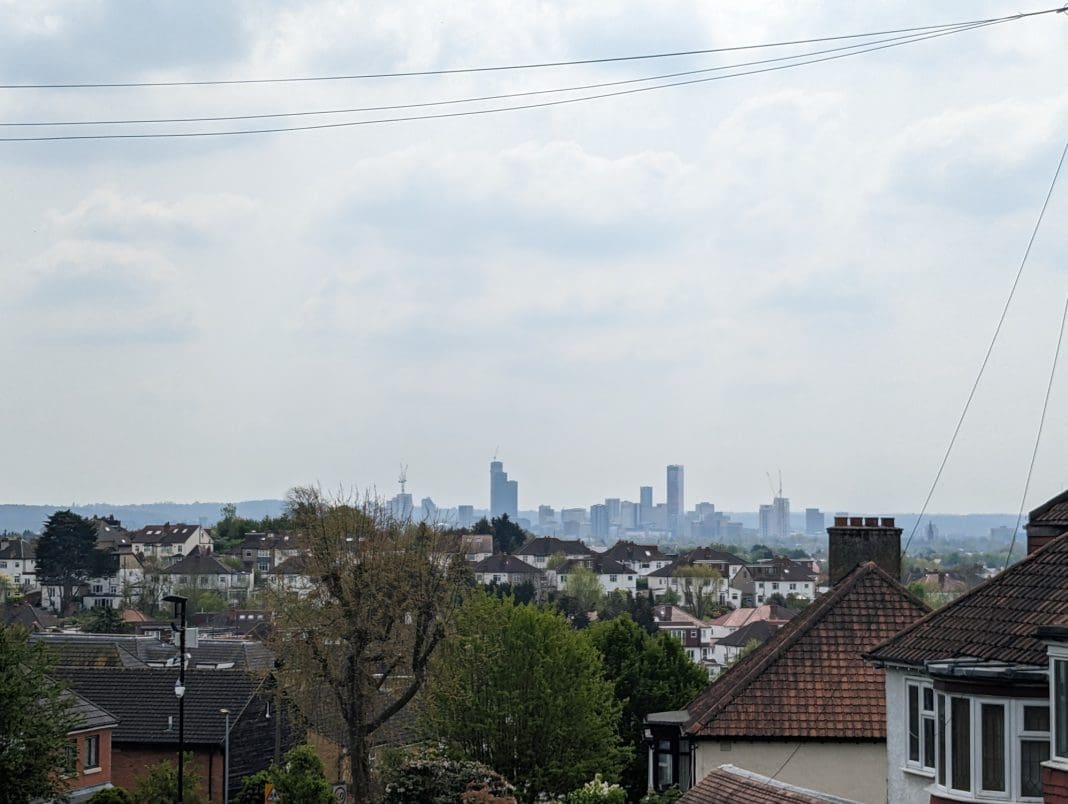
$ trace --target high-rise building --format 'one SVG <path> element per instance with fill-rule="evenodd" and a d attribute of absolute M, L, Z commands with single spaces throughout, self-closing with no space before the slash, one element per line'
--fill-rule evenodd
<path fill-rule="evenodd" d="M 407 521 L 412 518 L 413 512 L 413 498 L 411 493 L 403 492 L 394 496 L 390 502 L 390 513 L 393 519 L 400 521 Z"/>
<path fill-rule="evenodd" d="M 634 529 L 638 527 L 639 521 L 639 506 L 631 501 L 622 501 L 620 508 L 620 526 L 625 529 Z"/>
<path fill-rule="evenodd" d="M 784 539 L 790 535 L 790 513 L 789 498 L 775 497 L 771 505 L 761 505 L 759 512 L 759 531 L 762 540 Z"/>
<path fill-rule="evenodd" d="M 770 537 L 772 530 L 772 505 L 762 504 L 759 508 L 759 522 L 758 531 L 761 542 L 766 542 Z"/>
<path fill-rule="evenodd" d="M 490 508 L 492 517 L 498 517 L 506 513 L 512 520 L 516 520 L 518 516 L 518 482 L 514 480 L 509 480 L 508 475 L 503 468 L 503 463 L 499 461 L 492 461 L 490 465 Z"/>
<path fill-rule="evenodd" d="M 462 528 L 471 526 L 474 522 L 474 509 L 472 505 L 459 505 L 457 509 L 457 526 Z"/>
<path fill-rule="evenodd" d="M 825 530 L 825 515 L 817 508 L 806 508 L 805 515 L 805 531 L 807 535 L 822 535 Z"/>
<path fill-rule="evenodd" d="M 679 532 L 685 511 L 684 498 L 684 467 L 680 465 L 667 465 L 667 529 L 673 533 Z"/>
<path fill-rule="evenodd" d="M 591 536 L 596 539 L 603 539 L 607 538 L 609 530 L 609 510 L 606 504 L 596 504 L 590 507 L 590 528 Z"/>
<path fill-rule="evenodd" d="M 643 507 L 652 508 L 653 504 L 653 490 L 652 486 L 641 486 L 640 491 L 639 504 Z"/>
<path fill-rule="evenodd" d="M 618 498 L 606 498 L 604 502 L 608 512 L 609 523 L 616 525 L 620 524 L 620 516 L 621 500 Z"/>

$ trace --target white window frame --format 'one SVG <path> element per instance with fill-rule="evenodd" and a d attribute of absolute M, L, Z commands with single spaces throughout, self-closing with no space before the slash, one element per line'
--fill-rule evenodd
<path fill-rule="evenodd" d="M 1041 706 L 1047 703 L 1044 699 L 1023 699 L 1016 702 L 1015 711 L 1016 719 L 1012 744 L 1015 775 L 1012 790 L 1018 794 L 1017 800 L 1021 802 L 1040 802 L 1044 799 L 1041 794 L 1037 796 L 1023 796 L 1020 791 L 1022 784 L 1022 741 L 1028 741 L 1046 739 L 1050 745 L 1050 756 L 1053 757 L 1052 728 L 1053 709 L 1051 705 L 1049 710 L 1051 730 L 1047 732 L 1033 731 L 1026 731 L 1024 725 L 1024 708 L 1028 706 Z"/>
<path fill-rule="evenodd" d="M 905 747 L 906 767 L 910 769 L 933 777 L 937 767 L 937 743 L 938 737 L 936 707 L 937 699 L 931 681 L 923 679 L 910 677 L 905 679 Z M 909 700 L 909 689 L 914 687 L 917 691 L 917 712 L 918 718 L 917 729 L 919 750 L 917 760 L 911 759 L 909 744 L 912 726 L 910 721 Z M 930 766 L 924 765 L 925 749 L 925 741 L 924 721 L 929 719 L 934 725 L 934 763 Z M 924 706 L 924 690 L 931 692 L 932 707 L 928 711 Z"/>
<path fill-rule="evenodd" d="M 100 760 L 100 735 L 86 735 L 84 742 L 85 760 L 84 767 L 84 772 L 101 769 Z"/>
<path fill-rule="evenodd" d="M 1068 765 L 1068 723 L 1061 723 L 1057 715 L 1058 710 L 1056 697 L 1056 673 L 1058 663 L 1063 663 L 1068 670 L 1068 646 L 1056 645 L 1050 645 L 1048 649 L 1049 661 L 1049 695 L 1050 717 L 1050 761 L 1064 765 Z M 1058 753 L 1058 734 L 1065 734 L 1066 749 L 1064 754 Z"/>

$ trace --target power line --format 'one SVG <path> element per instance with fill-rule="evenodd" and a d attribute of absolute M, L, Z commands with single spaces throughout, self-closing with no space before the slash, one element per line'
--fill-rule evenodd
<path fill-rule="evenodd" d="M 1035 444 L 1028 469 L 1012 539 L 1003 570 L 1009 566 L 1017 535 L 1022 519 L 1033 471 L 1042 437 L 1049 402 L 1053 386 L 1064 334 L 1065 324 L 1068 319 L 1068 299 L 1066 299 L 1065 307 L 1060 325 L 1053 362 L 1042 408 Z"/>
<path fill-rule="evenodd" d="M 0 84 L 0 89 L 86 89 L 237 85 L 335 81 L 434 76 L 523 70 L 670 58 L 817 43 L 859 38 L 867 38 L 890 34 L 931 31 L 969 25 L 1015 20 L 1064 11 L 1062 7 L 999 17 L 870 32 L 735 46 L 575 60 L 461 68 L 414 71 L 272 78 L 194 80 L 180 81 L 34 83 L 28 84 Z"/>
<path fill-rule="evenodd" d="M 0 142 L 33 142 L 81 140 L 176 139 L 282 133 L 440 119 L 476 116 L 540 108 L 546 108 L 647 92 L 675 87 L 698 84 L 771 72 L 850 57 L 950 35 L 997 23 L 992 22 L 914 37 L 908 40 L 792 63 L 733 73 L 602 93 L 580 97 L 501 107 L 434 114 L 414 115 L 366 120 L 262 128 L 213 131 L 120 133 L 75 135 L 65 134 L 25 137 L 0 137 Z"/>
<path fill-rule="evenodd" d="M 917 520 L 911 531 L 901 555 L 906 554 L 911 542 L 923 519 L 949 458 L 1001 331 L 1048 206 L 1068 152 L 1068 142 L 1066 142 L 1059 159 L 1055 172 L 1008 295 L 995 328 L 994 332 L 951 438 Z"/>
<path fill-rule="evenodd" d="M 0 127 L 61 127 L 111 125 L 141 125 L 169 123 L 216 122 L 349 114 L 422 108 L 491 101 L 606 88 L 730 70 L 759 65 L 793 61 L 823 54 L 854 50 L 890 42 L 910 43 L 924 38 L 914 34 L 777 57 L 630 79 L 536 90 L 435 101 L 377 106 L 309 110 L 293 112 L 214 116 L 70 121 L 24 121 L 0 122 Z M 958 26 L 942 33 L 954 33 L 997 24 L 1001 22 L 985 22 Z"/>

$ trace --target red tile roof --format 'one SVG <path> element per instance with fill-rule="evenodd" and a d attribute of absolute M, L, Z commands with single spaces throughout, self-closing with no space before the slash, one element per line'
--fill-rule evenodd
<path fill-rule="evenodd" d="M 918 666 L 929 660 L 969 657 L 1040 666 L 1047 665 L 1046 647 L 1035 635 L 1036 627 L 1064 622 L 1068 615 L 1068 534 L 1064 534 L 995 577 L 920 620 L 872 649 L 867 656 L 878 662 Z"/>
<path fill-rule="evenodd" d="M 740 739 L 817 739 L 884 740 L 886 732 L 884 672 L 863 661 L 862 654 L 924 615 L 929 609 L 874 563 L 870 561 L 857 567 L 830 592 L 817 599 L 753 653 L 724 673 L 687 706 L 690 717 L 685 732 L 700 737 L 730 737 Z"/>
<path fill-rule="evenodd" d="M 783 802 L 800 802 L 804 804 L 824 804 L 832 801 L 840 804 L 846 800 L 780 782 L 764 776 L 746 771 L 731 765 L 724 765 L 712 771 L 678 800 L 678 804 L 779 804 Z"/>

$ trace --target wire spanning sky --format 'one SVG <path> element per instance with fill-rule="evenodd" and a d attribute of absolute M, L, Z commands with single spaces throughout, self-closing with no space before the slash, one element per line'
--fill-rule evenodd
<path fill-rule="evenodd" d="M 919 509 L 978 366 L 1068 131 L 1068 15 L 1048 15 L 820 64 L 659 91 L 511 113 L 247 138 L 0 144 L 0 444 L 0 503 L 272 498 L 296 483 L 374 485 L 391 494 L 400 461 L 409 465 L 409 490 L 443 504 L 488 502 L 487 463 L 495 448 L 520 486 L 520 506 L 586 504 L 652 484 L 662 499 L 665 464 L 686 464 L 687 504 L 709 499 L 724 509 L 751 510 L 768 496 L 765 472 L 780 469 L 793 504 L 871 512 Z M 902 1 L 860 6 L 843 2 L 540 4 L 454 2 L 416 9 L 385 3 L 194 3 L 158 8 L 122 4 L 0 3 L 0 84 L 182 81 L 432 70 L 736 46 L 996 17 L 1030 9 L 998 2 L 944 3 L 932 12 Z M 406 104 L 621 81 L 782 55 L 764 51 L 690 56 L 661 63 L 619 63 L 355 82 L 149 88 L 0 90 L 0 122 L 224 116 Z M 1009 511 L 1019 503 L 1068 283 L 1068 187 L 1053 197 L 1002 335 L 930 508 L 936 511 Z M 1056 384 L 1031 487 L 1035 502 L 1065 487 L 1068 379 Z M 3 128 L 0 137 L 53 132 Z"/>

